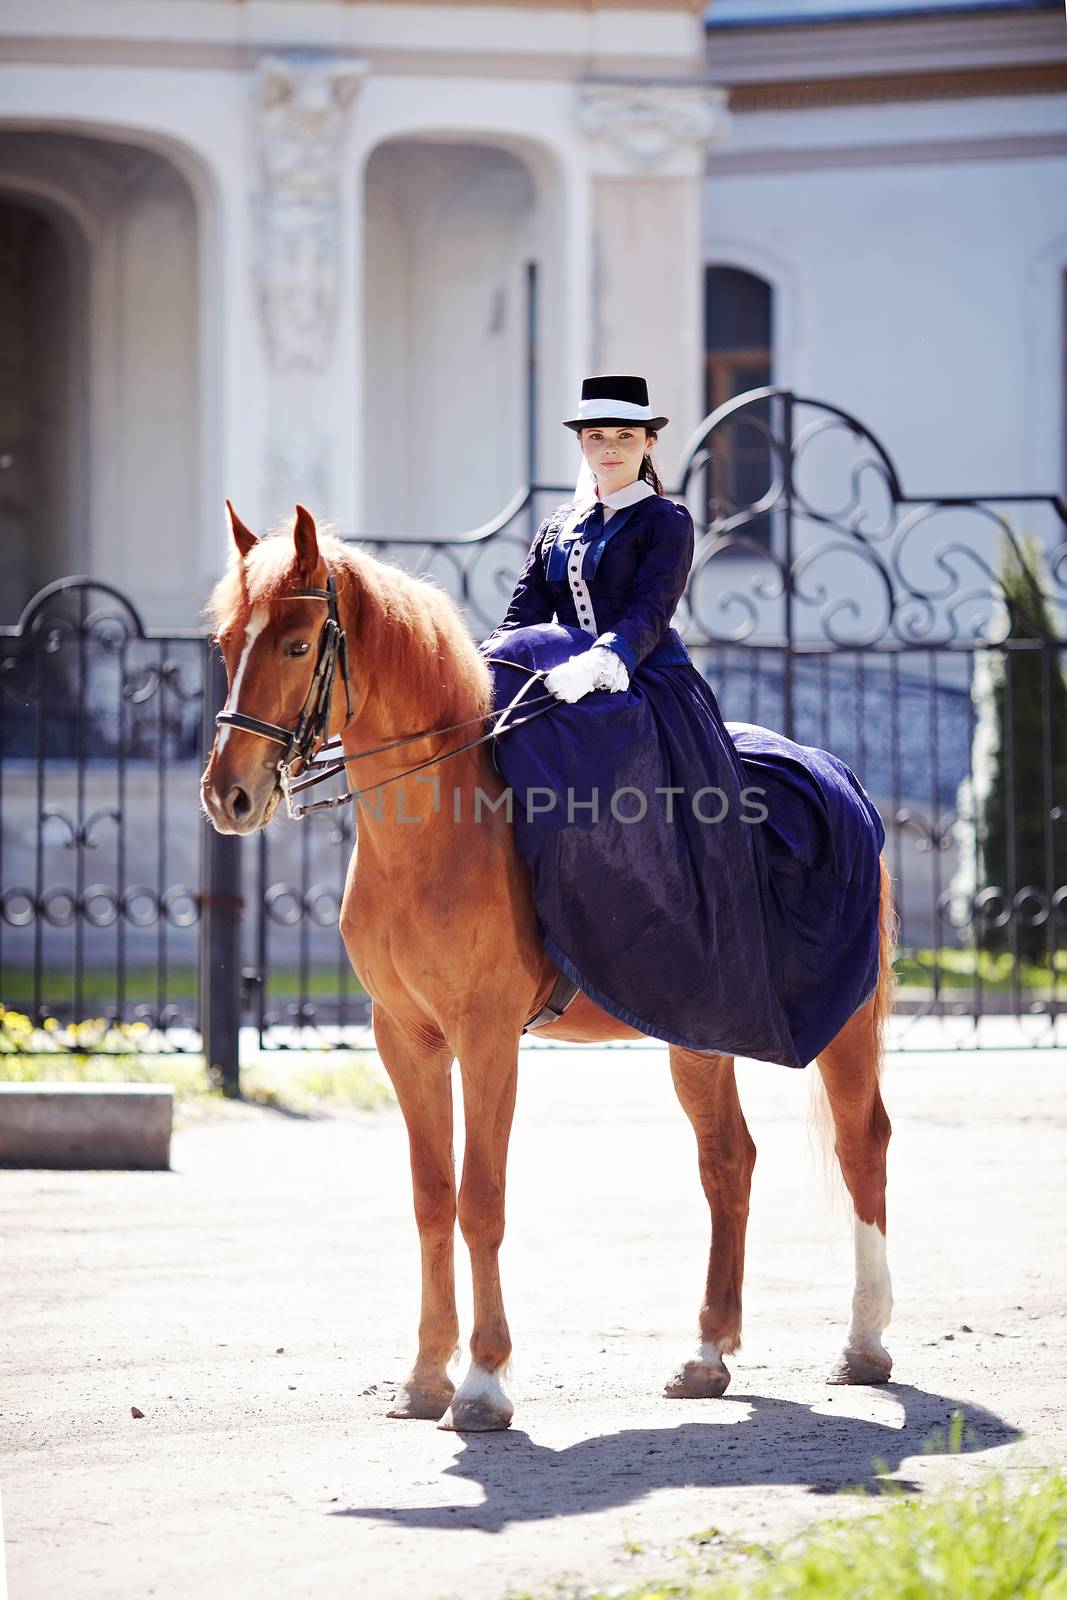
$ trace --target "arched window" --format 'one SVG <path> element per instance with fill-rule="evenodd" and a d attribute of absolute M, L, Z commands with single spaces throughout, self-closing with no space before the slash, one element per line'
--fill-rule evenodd
<path fill-rule="evenodd" d="M 733 267 L 708 266 L 705 275 L 705 315 L 706 407 L 708 414 L 738 394 L 773 383 L 773 292 L 770 284 L 754 274 Z M 709 521 L 722 513 L 757 501 L 771 483 L 772 453 L 756 425 L 757 418 L 770 423 L 769 401 L 764 406 L 746 413 L 745 421 L 727 423 L 717 434 L 714 465 L 708 477 Z M 771 542 L 771 515 L 762 513 L 737 531 L 768 546 Z"/>

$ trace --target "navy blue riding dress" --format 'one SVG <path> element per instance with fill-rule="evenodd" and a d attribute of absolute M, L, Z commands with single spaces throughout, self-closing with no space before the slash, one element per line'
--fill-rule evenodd
<path fill-rule="evenodd" d="M 517 848 L 531 870 L 534 901 L 545 948 L 558 967 L 608 1013 L 649 1035 L 699 1051 L 741 1055 L 797 1067 L 810 1063 L 874 989 L 878 972 L 879 855 L 886 836 L 878 812 L 849 768 L 834 756 L 750 724 L 724 722 L 716 699 L 670 620 L 686 586 L 694 554 L 694 527 L 688 511 L 640 483 L 610 495 L 585 513 L 561 506 L 538 528 L 505 616 L 480 649 L 494 660 L 494 705 L 503 709 L 530 678 L 523 668 L 548 669 L 598 643 L 623 660 L 631 679 L 625 692 L 595 689 L 573 704 L 563 701 L 493 740 L 494 761 L 512 792 Z M 523 698 L 544 694 L 538 681 Z"/>

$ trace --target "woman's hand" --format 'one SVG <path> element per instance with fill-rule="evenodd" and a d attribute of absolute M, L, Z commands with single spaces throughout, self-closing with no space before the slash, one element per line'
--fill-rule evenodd
<path fill-rule="evenodd" d="M 594 689 L 605 689 L 611 692 L 623 691 L 629 687 L 629 674 L 621 657 L 608 647 L 594 646 L 587 651 L 570 658 L 549 672 L 545 680 L 545 687 L 559 699 L 572 704 Z"/>

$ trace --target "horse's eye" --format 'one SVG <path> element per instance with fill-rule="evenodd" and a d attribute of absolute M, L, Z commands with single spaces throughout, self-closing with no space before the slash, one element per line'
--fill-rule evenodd
<path fill-rule="evenodd" d="M 287 644 L 284 651 L 285 655 L 293 657 L 299 657 L 307 654 L 310 647 L 308 642 L 303 640 L 296 640 Z"/>

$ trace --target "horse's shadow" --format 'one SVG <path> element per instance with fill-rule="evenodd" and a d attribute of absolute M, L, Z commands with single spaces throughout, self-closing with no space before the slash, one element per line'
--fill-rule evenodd
<path fill-rule="evenodd" d="M 792 1401 L 737 1395 L 708 1403 L 716 1408 L 716 1421 L 686 1421 L 674 1427 L 629 1429 L 580 1441 L 559 1451 L 538 1445 L 522 1432 L 463 1436 L 463 1451 L 446 1473 L 481 1484 L 484 1503 L 419 1507 L 369 1506 L 341 1508 L 328 1514 L 382 1520 L 407 1528 L 463 1528 L 495 1533 L 512 1524 L 594 1512 L 630 1505 L 656 1489 L 795 1485 L 823 1495 L 849 1487 L 874 1488 L 882 1471 L 895 1472 L 905 1458 L 923 1452 L 944 1453 L 953 1447 L 950 1417 L 958 1411 L 965 1421 L 958 1447 L 963 1452 L 983 1451 L 1020 1438 L 1018 1430 L 981 1406 L 897 1384 L 876 1391 L 904 1408 L 904 1425 L 832 1415 Z"/>

